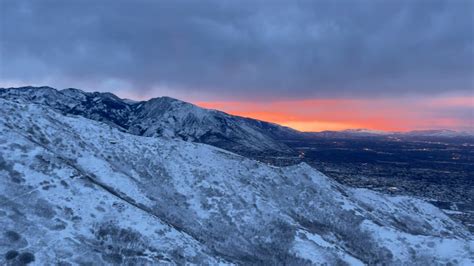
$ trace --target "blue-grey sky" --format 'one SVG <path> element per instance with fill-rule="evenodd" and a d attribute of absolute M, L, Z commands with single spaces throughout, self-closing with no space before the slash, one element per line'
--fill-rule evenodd
<path fill-rule="evenodd" d="M 223 99 L 287 98 L 395 95 L 408 93 L 429 94 L 456 91 L 467 93 L 473 89 L 474 53 L 474 1 L 463 0 L 443 1 L 430 0 L 422 1 L 359 1 L 355 0 L 317 1 L 160 1 L 147 0 L 129 1 L 119 0 L 101 1 L 78 0 L 74 1 L 52 0 L 0 0 L 1 19 L 0 36 L 1 61 L 0 80 L 3 84 L 42 84 L 60 87 L 82 87 L 88 89 L 127 91 L 151 96 L 155 94 L 190 95 Z"/>
<path fill-rule="evenodd" d="M 306 130 L 363 127 L 378 129 L 401 129 L 446 128 L 474 130 L 474 0 L 348 0 L 282 1 L 274 0 L 238 1 L 204 0 L 200 1 L 158 0 L 0 0 L 0 87 L 28 85 L 46 85 L 58 88 L 74 87 L 86 90 L 111 91 L 123 97 L 142 99 L 166 95 L 239 114 L 277 122 Z"/>

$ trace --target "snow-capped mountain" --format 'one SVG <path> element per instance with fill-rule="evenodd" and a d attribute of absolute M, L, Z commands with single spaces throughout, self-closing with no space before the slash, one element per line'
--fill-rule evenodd
<path fill-rule="evenodd" d="M 348 130 L 336 131 L 330 131 L 312 132 L 300 133 L 306 137 L 320 137 L 343 138 L 356 138 L 379 137 L 389 137 L 412 138 L 412 137 L 419 138 L 456 138 L 461 137 L 470 138 L 474 137 L 473 132 L 448 130 L 444 129 L 438 130 L 418 130 L 405 132 L 385 131 L 374 130 L 364 129 L 346 129 Z"/>
<path fill-rule="evenodd" d="M 409 197 L 392 197 L 364 189 L 352 189 L 337 183 L 305 164 L 282 168 L 269 166 L 212 146 L 175 139 L 134 135 L 109 125 L 112 119 L 101 122 L 78 116 L 63 115 L 55 105 L 0 99 L 0 231 L 0 264 L 13 265 L 30 262 L 40 265 L 65 264 L 113 265 L 202 264 L 328 265 L 434 265 L 438 264 L 467 265 L 474 263 L 474 238 L 465 228 L 453 221 L 437 208 L 421 200 Z M 97 100 L 98 105 L 111 106 L 116 103 L 114 96 Z M 119 117 L 129 105 L 114 110 Z M 148 104 L 161 105 L 156 99 Z M 153 116 L 142 110 L 143 117 Z"/>
<path fill-rule="evenodd" d="M 223 112 L 201 108 L 191 104 L 167 97 L 156 98 L 146 101 L 137 102 L 121 99 L 110 93 L 89 93 L 74 89 L 55 90 L 49 87 L 22 87 L 18 88 L 0 89 L 0 98 L 17 101 L 37 103 L 49 106 L 66 114 L 80 115 L 87 118 L 103 122 L 130 133 L 143 136 L 169 137 L 209 144 L 239 153 L 260 153 L 267 152 L 288 153 L 292 150 L 277 139 L 298 135 L 298 132 L 289 128 L 266 122 L 229 115 Z"/>
<path fill-rule="evenodd" d="M 363 129 L 348 129 L 340 131 L 343 133 L 354 134 L 356 134 L 369 136 L 376 135 L 383 135 L 390 134 L 389 132 L 377 130 Z"/>
<path fill-rule="evenodd" d="M 458 137 L 474 137 L 474 133 L 465 131 L 458 131 L 443 129 L 439 129 L 441 130 L 420 130 L 410 131 L 403 134 L 407 136 L 426 137 L 443 137 L 447 138 Z"/>
<path fill-rule="evenodd" d="M 363 129 L 346 129 L 348 130 L 334 131 L 329 130 L 317 132 L 311 132 L 301 133 L 306 137 L 320 137 L 343 138 L 354 138 L 361 137 L 365 138 L 366 137 L 381 136 L 385 136 L 393 134 L 394 133 L 388 132 L 375 130 Z"/>

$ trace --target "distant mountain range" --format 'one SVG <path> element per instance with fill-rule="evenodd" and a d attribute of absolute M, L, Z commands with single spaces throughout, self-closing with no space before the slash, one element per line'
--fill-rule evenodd
<path fill-rule="evenodd" d="M 398 132 L 382 131 L 363 129 L 347 129 L 349 130 L 335 131 L 307 132 L 301 133 L 305 138 L 365 138 L 369 137 L 392 138 L 399 138 L 408 140 L 412 140 L 416 139 L 423 140 L 423 139 L 428 140 L 438 138 L 467 138 L 471 139 L 474 138 L 474 133 L 470 132 L 462 131 L 456 131 L 443 129 L 439 130 L 418 130 L 403 132 Z"/>
<path fill-rule="evenodd" d="M 274 139 L 300 133 L 273 124 L 230 116 L 220 112 L 206 110 L 169 98 L 159 98 L 132 104 L 106 93 L 86 93 L 73 89 L 58 91 L 48 88 L 2 89 L 0 102 L 0 265 L 22 265 L 33 262 L 39 265 L 354 265 L 473 265 L 474 238 L 470 232 L 432 205 L 416 198 L 400 196 L 394 197 L 364 189 L 349 188 L 336 182 L 304 163 L 287 167 L 270 166 L 209 145 L 180 140 L 206 141 L 216 146 L 225 146 L 227 137 L 232 149 L 252 148 L 256 151 L 269 148 L 285 151 Z"/>
<path fill-rule="evenodd" d="M 425 130 L 406 132 L 388 132 L 363 129 L 355 129 L 340 131 L 302 132 L 276 124 L 248 118 L 231 115 L 220 111 L 202 108 L 170 97 L 163 97 L 155 98 L 145 101 L 133 101 L 120 98 L 111 93 L 87 92 L 76 89 L 69 89 L 57 90 L 50 87 L 20 87 L 18 88 L 0 88 L 0 98 L 21 102 L 42 104 L 68 115 L 79 115 L 94 120 L 106 123 L 123 131 L 140 136 L 177 138 L 189 141 L 208 144 L 244 155 L 273 154 L 291 154 L 295 152 L 285 144 L 285 140 L 321 137 L 353 138 L 378 136 L 407 137 L 473 137 L 470 133 L 447 130 Z"/>

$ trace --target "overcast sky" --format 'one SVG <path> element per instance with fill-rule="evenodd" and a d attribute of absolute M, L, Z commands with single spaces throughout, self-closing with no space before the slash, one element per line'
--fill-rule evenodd
<path fill-rule="evenodd" d="M 128 98 L 143 99 L 165 95 L 234 113 L 285 124 L 306 130 L 358 127 L 393 130 L 402 129 L 446 128 L 474 130 L 474 1 L 468 0 L 393 0 L 275 1 L 227 1 L 91 0 L 0 0 L 0 87 L 28 85 L 46 85 L 58 88 L 74 87 L 89 91 L 109 91 Z"/>
<path fill-rule="evenodd" d="M 247 99 L 329 97 L 370 97 L 406 94 L 436 94 L 446 92 L 468 93 L 474 89 L 473 77 L 474 63 L 474 1 L 393 1 L 219 1 L 126 1 L 0 0 L 1 4 L 1 59 L 1 81 L 4 85 L 27 84 L 115 91 L 145 97 L 166 94 L 173 96 L 190 96 L 200 99 Z"/>

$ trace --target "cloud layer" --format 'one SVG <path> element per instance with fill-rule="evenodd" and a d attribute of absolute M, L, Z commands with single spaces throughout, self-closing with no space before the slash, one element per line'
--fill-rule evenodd
<path fill-rule="evenodd" d="M 103 90 L 115 90 L 139 97 L 164 94 L 184 98 L 225 100 L 274 99 L 302 99 L 310 97 L 389 97 L 402 94 L 428 95 L 448 92 L 471 93 L 474 88 L 474 24 L 473 19 L 474 2 L 466 0 L 442 1 L 359 1 L 355 0 L 327 1 L 246 1 L 121 1 L 77 1 L 47 0 L 42 1 L 2 0 L 0 6 L 0 85 L 20 83 L 43 84 L 61 87 L 78 87 Z"/>

